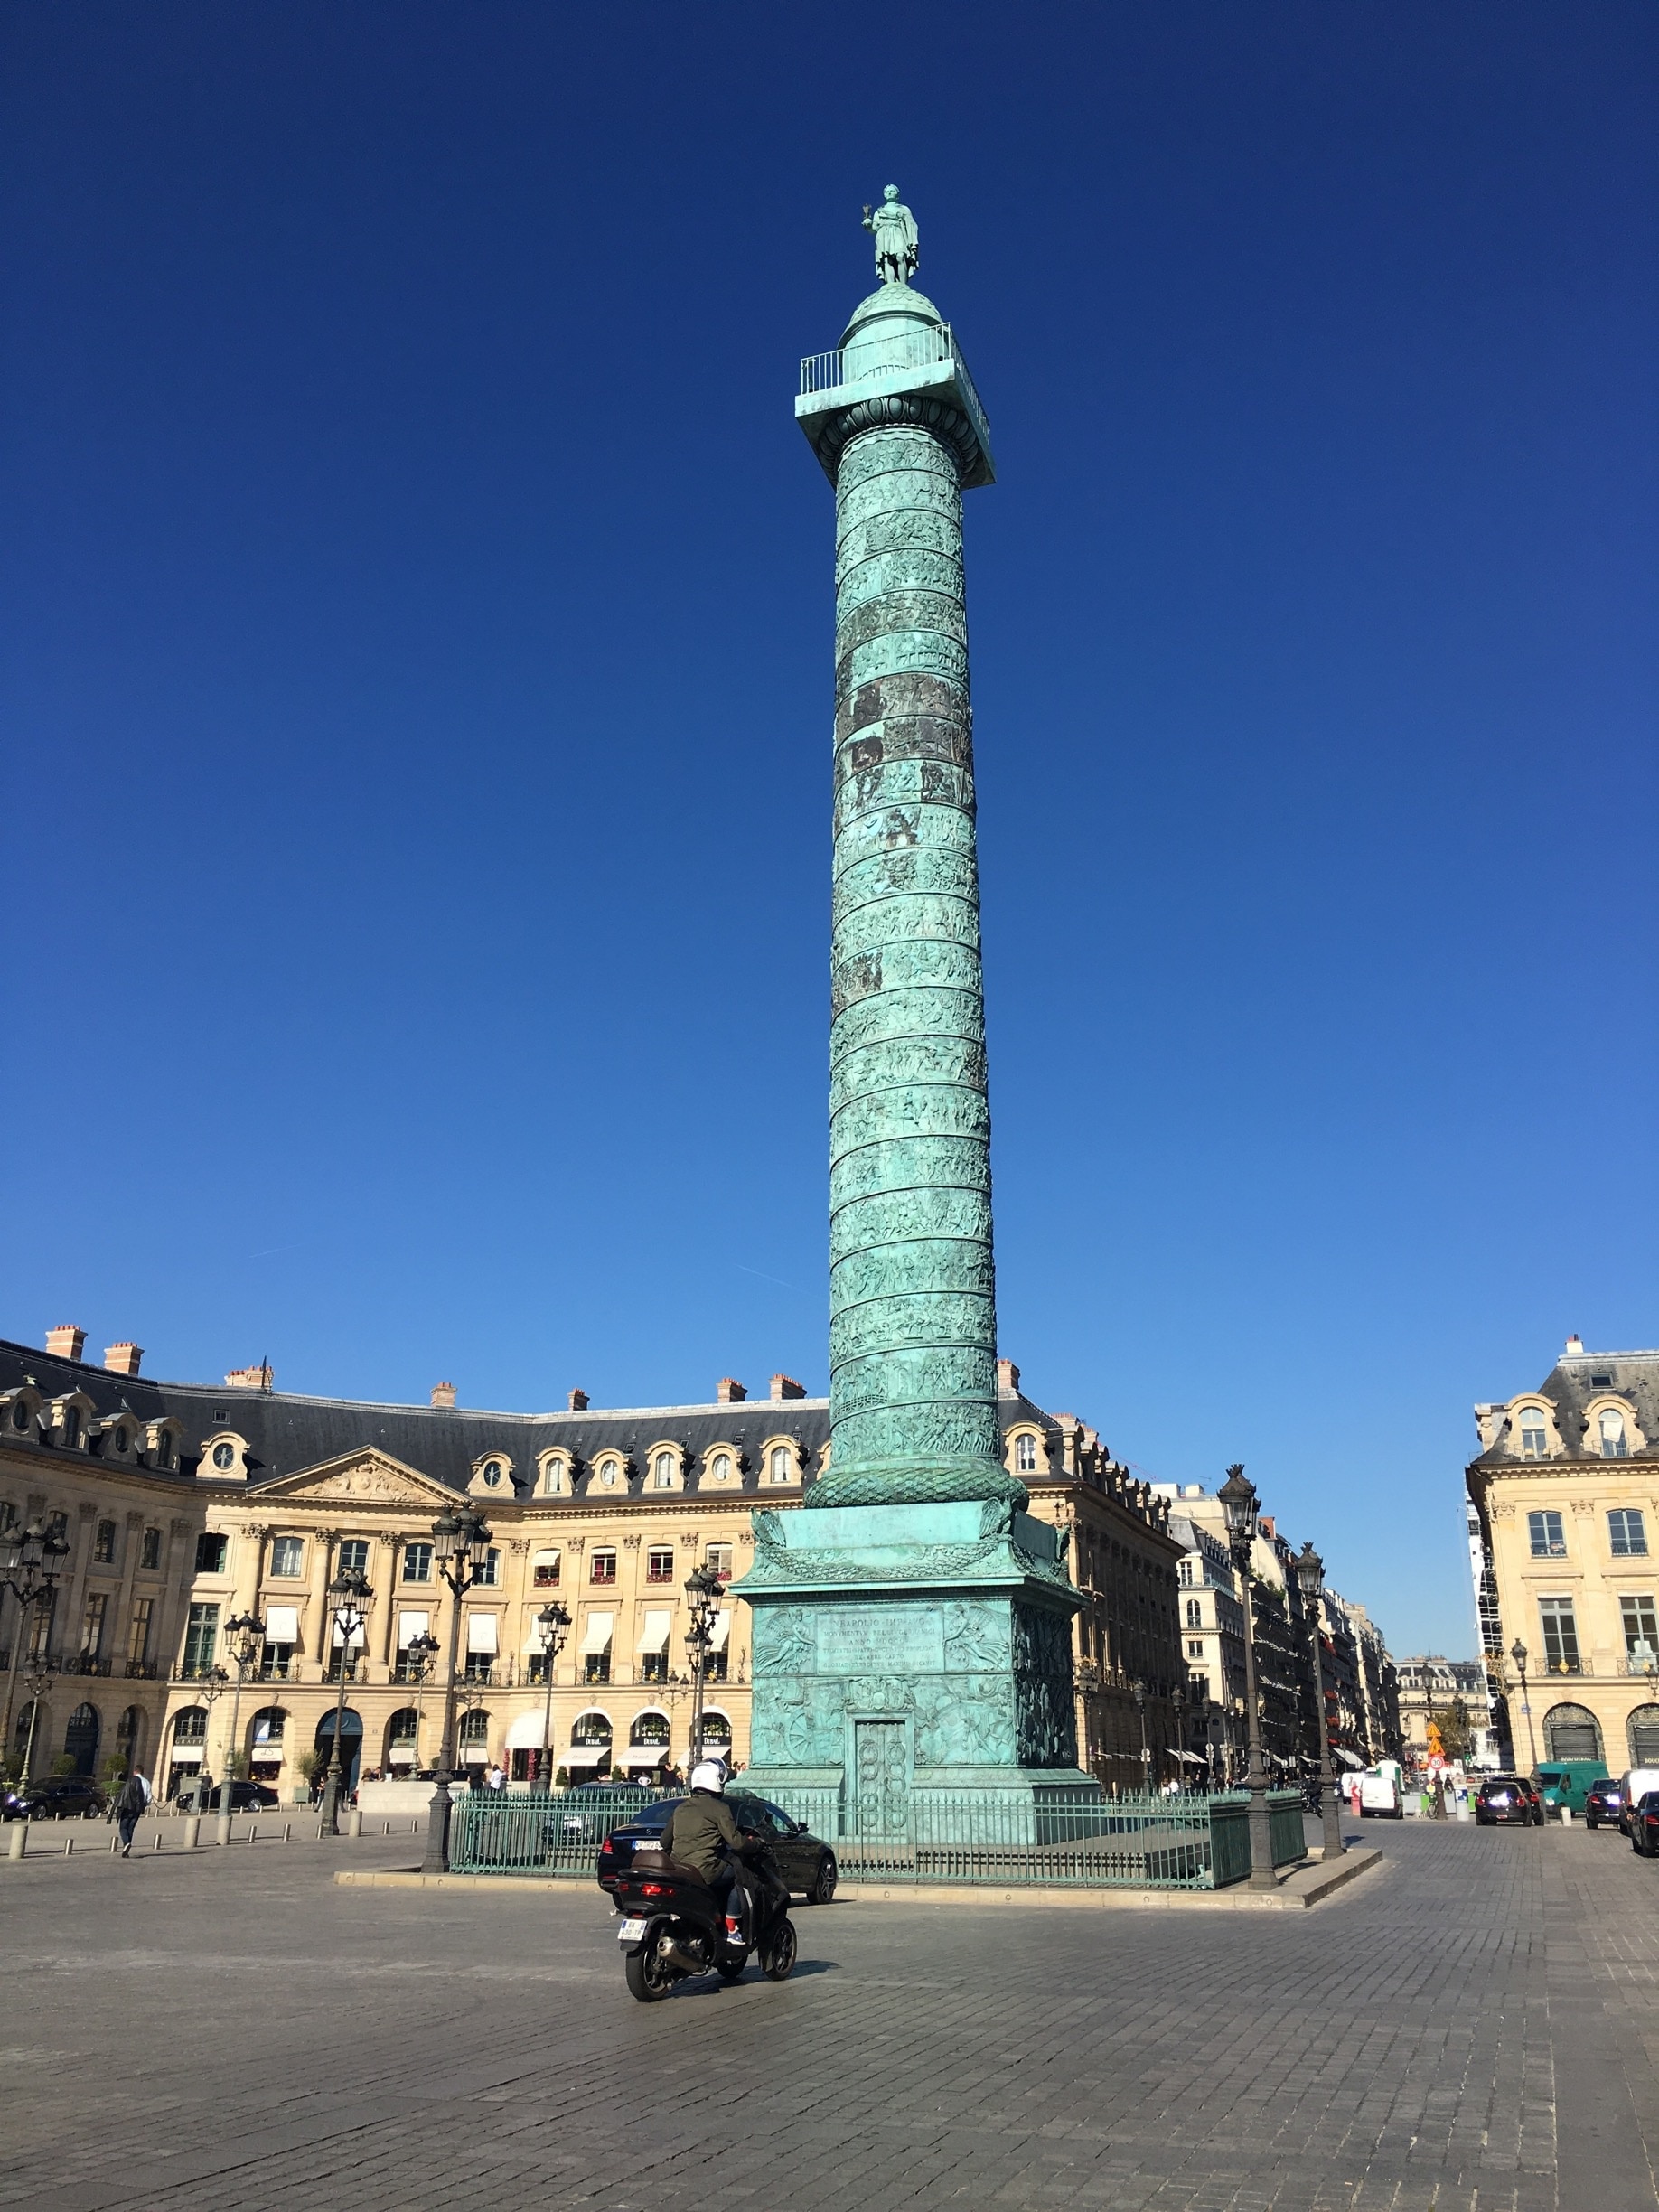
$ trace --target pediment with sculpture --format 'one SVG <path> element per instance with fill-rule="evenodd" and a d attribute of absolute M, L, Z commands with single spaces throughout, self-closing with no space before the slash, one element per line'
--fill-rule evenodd
<path fill-rule="evenodd" d="M 455 1493 L 448 1486 L 379 1449 L 368 1448 L 345 1454 L 260 1486 L 258 1495 L 262 1501 L 279 1496 L 295 1503 L 343 1504 L 430 1512 L 455 1504 Z"/>

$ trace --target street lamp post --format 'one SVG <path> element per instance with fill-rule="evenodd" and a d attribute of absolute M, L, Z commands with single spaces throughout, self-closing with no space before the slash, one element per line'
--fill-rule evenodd
<path fill-rule="evenodd" d="M 44 1517 L 37 1515 L 26 1523 L 0 1532 L 0 1590 L 9 1590 L 16 1603 L 18 1617 L 11 1650 L 4 1718 L 0 1722 L 0 1749 L 9 1745 L 19 1671 L 28 1637 L 26 1632 L 31 1613 L 44 1610 L 52 1602 L 61 1560 L 70 1552 L 68 1541 L 52 1533 Z"/>
<path fill-rule="evenodd" d="M 1187 1772 L 1186 1754 L 1188 1748 L 1186 1733 L 1187 1697 L 1177 1682 L 1172 1692 L 1170 1702 L 1173 1714 L 1176 1773 L 1172 1777 L 1185 1794 L 1186 1785 Z"/>
<path fill-rule="evenodd" d="M 419 1771 L 420 1739 L 424 1709 L 424 1686 L 441 1647 L 429 1632 L 423 1630 L 402 1647 L 399 1656 L 403 1680 L 414 1682 L 417 1688 L 417 1723 L 413 1749 L 412 1764 L 416 1776 Z"/>
<path fill-rule="evenodd" d="M 1308 1541 L 1293 1563 L 1310 1625 L 1313 1660 L 1314 1698 L 1319 1761 L 1320 1798 L 1325 1858 L 1333 1861 L 1340 1858 L 1343 1848 L 1339 1803 L 1331 1764 L 1328 1729 L 1324 1694 L 1318 1606 L 1323 1589 L 1323 1561 Z"/>
<path fill-rule="evenodd" d="M 1142 1795 L 1148 1797 L 1150 1794 L 1150 1756 L 1147 1728 L 1147 1689 L 1144 1680 L 1137 1679 L 1133 1686 L 1132 1697 L 1138 1718 L 1140 1738 L 1140 1756 L 1142 1770 Z"/>
<path fill-rule="evenodd" d="M 211 1716 L 212 1707 L 229 1685 L 230 1677 L 222 1667 L 215 1664 L 199 1671 L 195 1678 L 197 1698 L 206 1709 L 202 1737 L 202 1766 L 198 1775 L 192 1809 L 198 1815 L 208 1809 L 211 1800 L 211 1777 L 207 1750 L 211 1743 Z"/>
<path fill-rule="evenodd" d="M 1225 1514 L 1232 1560 L 1239 1574 L 1244 1626 L 1245 1692 L 1248 1755 L 1246 1776 L 1251 1860 L 1249 1887 L 1259 1889 L 1275 1889 L 1270 1824 L 1258 1708 L 1250 1561 L 1259 1512 L 1259 1495 L 1238 1462 L 1228 1468 L 1228 1478 L 1217 1493 Z"/>
<path fill-rule="evenodd" d="M 708 1564 L 691 1573 L 684 1584 L 692 1619 L 685 1640 L 693 1674 L 693 1707 L 690 1745 L 690 1765 L 694 1767 L 703 1757 L 703 1719 L 708 1662 L 712 1644 L 715 1621 L 718 1615 L 721 1583 L 717 1572 Z"/>
<path fill-rule="evenodd" d="M 1511 1654 L 1519 1677 L 1523 1713 L 1526 1721 L 1532 1768 L 1535 1771 L 1538 1764 L 1535 1739 L 1527 1688 L 1527 1672 L 1528 1652 L 1523 1643 L 1518 1637 L 1512 1648 Z"/>
<path fill-rule="evenodd" d="M 432 1527 L 439 1572 L 453 1594 L 446 1664 L 443 1725 L 434 1795 L 430 1803 L 422 1871 L 439 1874 L 447 1870 L 449 1825 L 452 1808 L 450 1788 L 455 1765 L 455 1677 L 463 1597 L 483 1579 L 493 1534 L 481 1514 L 472 1504 L 462 1504 L 441 1515 Z"/>
<path fill-rule="evenodd" d="M 546 1681 L 546 1695 L 540 1780 L 543 1789 L 550 1793 L 552 1774 L 551 1719 L 555 1663 L 567 1640 L 572 1619 L 567 1609 L 558 1601 L 551 1601 L 536 1616 L 536 1627 L 543 1654 Z"/>
<path fill-rule="evenodd" d="M 346 1691 L 353 1671 L 351 1654 L 365 1627 L 373 1592 L 361 1569 L 344 1570 L 328 1587 L 327 1594 L 333 1602 L 333 1636 L 338 1646 L 340 1673 L 335 1720 L 321 1816 L 323 1832 L 338 1834 L 338 1815 L 344 1778 L 341 1748 Z"/>
<path fill-rule="evenodd" d="M 53 1669 L 42 1655 L 30 1659 L 25 1667 L 23 1679 L 30 1694 L 29 1726 L 24 1745 L 21 1774 L 17 1786 L 20 1792 L 26 1790 L 31 1776 L 35 1733 L 39 1721 L 41 1703 L 45 1689 L 52 1678 Z"/>
<path fill-rule="evenodd" d="M 265 1623 L 252 1613 L 230 1617 L 224 1626 L 224 1646 L 235 1667 L 232 1711 L 220 1789 L 217 1841 L 221 1846 L 230 1843 L 233 1805 L 234 1768 L 239 1758 L 239 1739 L 240 1694 L 248 1672 L 262 1650 L 266 1633 Z"/>

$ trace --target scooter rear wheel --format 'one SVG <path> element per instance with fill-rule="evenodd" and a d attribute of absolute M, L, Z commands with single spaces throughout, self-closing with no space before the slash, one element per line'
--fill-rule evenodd
<path fill-rule="evenodd" d="M 788 1918 L 783 1918 L 772 1934 L 762 1954 L 762 1970 L 768 1978 L 778 1982 L 789 1977 L 796 1963 L 797 1939 L 792 1925 Z"/>
<path fill-rule="evenodd" d="M 640 2002 L 659 2001 L 670 1993 L 675 1976 L 673 1969 L 656 1954 L 655 1945 L 651 1942 L 638 1951 L 628 1954 L 624 1962 L 625 1978 L 630 1993 Z"/>
<path fill-rule="evenodd" d="M 746 1968 L 746 1955 L 737 1960 L 721 1960 L 717 1964 L 717 1971 L 722 1981 L 727 1983 L 734 1983 L 740 1980 Z"/>

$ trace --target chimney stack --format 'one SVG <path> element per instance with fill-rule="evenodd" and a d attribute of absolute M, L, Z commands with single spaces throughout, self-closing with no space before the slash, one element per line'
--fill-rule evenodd
<path fill-rule="evenodd" d="M 998 1358 L 997 1366 L 998 1395 L 1018 1396 L 1020 1385 L 1020 1369 L 1007 1358 Z"/>
<path fill-rule="evenodd" d="M 773 1402 L 803 1399 L 808 1395 L 805 1387 L 798 1382 L 784 1374 L 780 1373 L 772 1376 L 770 1385 L 770 1398 Z"/>
<path fill-rule="evenodd" d="M 229 1373 L 225 1377 L 226 1388 L 270 1392 L 274 1384 L 274 1372 L 267 1361 L 261 1364 Z"/>
<path fill-rule="evenodd" d="M 444 1381 L 432 1387 L 430 1394 L 430 1404 L 435 1409 L 452 1410 L 456 1404 L 456 1387 L 452 1382 Z"/>
<path fill-rule="evenodd" d="M 74 1361 L 80 1361 L 85 1341 L 85 1330 L 74 1325 L 61 1325 L 49 1329 L 46 1335 L 46 1349 L 49 1354 Z"/>
<path fill-rule="evenodd" d="M 589 1401 L 587 1392 L 579 1389 L 573 1389 L 568 1392 L 567 1410 L 572 1412 L 588 1411 Z"/>
<path fill-rule="evenodd" d="M 1575 1331 L 1567 1337 L 1564 1356 L 1572 1357 L 1583 1357 L 1584 1349 L 1581 1338 Z M 49 1337 L 49 1349 L 52 1341 Z"/>
<path fill-rule="evenodd" d="M 142 1348 L 130 1342 L 124 1342 L 107 1347 L 104 1356 L 104 1365 L 108 1371 L 133 1378 L 138 1375 L 143 1355 Z"/>
<path fill-rule="evenodd" d="M 741 1403 L 746 1401 L 746 1388 L 743 1383 L 729 1376 L 721 1379 L 717 1386 L 717 1403 L 723 1405 Z"/>

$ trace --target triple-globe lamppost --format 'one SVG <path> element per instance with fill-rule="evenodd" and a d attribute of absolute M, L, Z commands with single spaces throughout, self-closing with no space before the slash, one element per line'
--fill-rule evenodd
<path fill-rule="evenodd" d="M 722 1585 L 717 1570 L 707 1564 L 692 1572 L 684 1584 L 690 1613 L 690 1623 L 685 1641 L 693 1677 L 693 1706 L 690 1742 L 690 1765 L 695 1766 L 703 1757 L 704 1704 L 708 1660 L 713 1645 L 714 1628 L 718 1614 Z"/>
<path fill-rule="evenodd" d="M 361 1644 L 373 1592 L 361 1569 L 346 1569 L 328 1585 L 327 1594 L 334 1609 L 332 1654 L 339 1667 L 339 1691 L 321 1814 L 321 1828 L 324 1833 L 338 1834 L 339 1811 L 344 1778 L 342 1748 L 346 1691 L 356 1672 L 352 1654 Z"/>
<path fill-rule="evenodd" d="M 417 1691 L 415 1736 L 412 1750 L 412 1767 L 417 1776 L 420 1768 L 420 1741 L 424 1708 L 424 1688 L 441 1647 L 428 1631 L 422 1630 L 400 1649 L 398 1659 L 398 1680 L 415 1684 Z"/>
<path fill-rule="evenodd" d="M 1523 1714 L 1525 1718 L 1532 1769 L 1538 1767 L 1536 1745 L 1527 1686 L 1527 1668 L 1529 1654 L 1525 1645 L 1517 1637 L 1510 1654 L 1518 1674 Z"/>
<path fill-rule="evenodd" d="M 267 1625 L 254 1614 L 232 1616 L 225 1624 L 223 1646 L 234 1667 L 232 1710 L 220 1794 L 217 1841 L 221 1846 L 230 1844 L 233 1814 L 233 1787 L 241 1757 L 239 1737 L 240 1697 L 245 1682 L 262 1654 Z"/>
<path fill-rule="evenodd" d="M 552 1703 L 556 1661 L 568 1636 L 572 1617 L 560 1602 L 551 1601 L 536 1615 L 536 1631 L 542 1653 L 546 1688 L 543 1738 L 539 1780 L 543 1790 L 552 1790 Z"/>
<path fill-rule="evenodd" d="M 1251 1844 L 1250 1888 L 1260 1889 L 1275 1889 L 1267 1781 L 1261 1747 L 1256 1673 L 1251 1558 L 1259 1516 L 1259 1495 L 1239 1463 L 1233 1464 L 1218 1494 L 1225 1516 L 1232 1560 L 1240 1579 L 1244 1632 L 1246 1727 L 1248 1752 L 1245 1786 L 1249 1793 L 1249 1830 Z"/>
<path fill-rule="evenodd" d="M 487 1570 L 493 1534 L 482 1514 L 470 1504 L 463 1504 L 442 1514 L 433 1524 L 436 1561 L 441 1577 L 452 1593 L 441 1740 L 433 1795 L 429 1806 L 423 1872 L 446 1872 L 455 1744 L 455 1680 L 463 1598 L 482 1580 Z"/>
<path fill-rule="evenodd" d="M 1330 1757 L 1329 1729 L 1324 1693 L 1319 1603 L 1323 1590 L 1323 1561 L 1308 1541 L 1293 1563 L 1308 1622 L 1312 1649 L 1314 1701 L 1319 1764 L 1320 1799 L 1325 1858 L 1333 1861 L 1340 1858 L 1343 1848 L 1339 1804 Z"/>
<path fill-rule="evenodd" d="M 0 1721 L 0 1748 L 9 1744 L 19 1672 L 30 1638 L 27 1632 L 32 1617 L 38 1620 L 52 1604 L 61 1562 L 70 1550 L 67 1540 L 56 1534 L 43 1516 L 36 1515 L 24 1524 L 14 1524 L 0 1532 L 0 1590 L 10 1591 L 17 1608 L 17 1619 L 11 1647 L 4 1720 Z"/>

